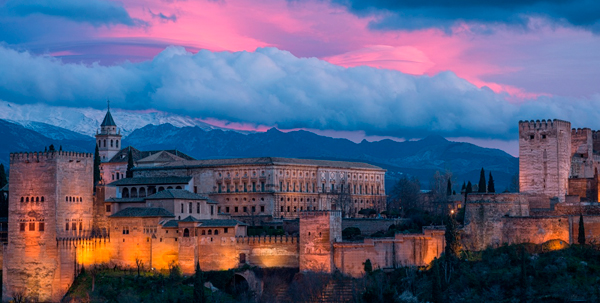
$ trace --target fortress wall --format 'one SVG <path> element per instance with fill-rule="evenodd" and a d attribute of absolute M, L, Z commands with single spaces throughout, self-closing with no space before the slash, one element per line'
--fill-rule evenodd
<path fill-rule="evenodd" d="M 299 262 L 301 271 L 309 270 L 311 271 L 332 272 L 334 268 L 332 256 L 333 248 L 332 243 L 337 242 L 341 242 L 341 211 L 306 211 L 300 213 L 300 241 Z"/>
<path fill-rule="evenodd" d="M 370 239 L 366 239 L 362 242 L 348 242 L 334 243 L 334 262 L 337 269 L 346 274 L 356 277 L 361 277 L 364 273 L 364 262 L 369 259 L 374 269 L 396 268 L 402 266 L 425 266 L 430 263 L 433 259 L 439 257 L 444 250 L 445 243 L 443 230 L 426 230 L 421 234 L 396 234 L 395 238 Z"/>
<path fill-rule="evenodd" d="M 370 219 L 366 218 L 362 219 L 343 218 L 342 221 L 342 230 L 351 227 L 355 227 L 360 229 L 362 234 L 367 236 L 372 234 L 378 231 L 387 231 L 391 225 L 398 225 L 411 220 L 405 219 Z"/>
<path fill-rule="evenodd" d="M 584 229 L 586 237 L 586 243 L 600 243 L 600 215 L 584 215 L 583 222 L 584 220 Z M 579 215 L 574 215 L 569 218 L 571 223 L 571 231 L 572 229 L 571 238 L 571 243 L 578 243 L 579 227 Z"/>

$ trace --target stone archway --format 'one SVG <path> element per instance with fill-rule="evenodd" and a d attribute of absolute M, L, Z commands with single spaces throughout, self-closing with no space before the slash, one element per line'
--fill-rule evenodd
<path fill-rule="evenodd" d="M 252 270 L 246 270 L 242 272 L 236 272 L 233 277 L 229 284 L 230 291 L 241 292 L 250 291 L 254 294 L 255 298 L 260 298 L 262 294 L 263 289 L 263 285 L 262 280 L 258 278 Z"/>

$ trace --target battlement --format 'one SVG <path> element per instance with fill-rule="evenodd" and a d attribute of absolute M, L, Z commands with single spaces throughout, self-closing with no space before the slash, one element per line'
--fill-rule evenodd
<path fill-rule="evenodd" d="M 283 243 L 285 244 L 298 243 L 298 236 L 288 236 L 280 235 L 278 236 L 252 236 L 236 237 L 236 243 L 241 244 L 273 244 L 277 243 L 281 244 Z"/>
<path fill-rule="evenodd" d="M 578 129 L 572 128 L 571 131 L 571 136 L 574 137 L 574 136 L 581 137 L 587 137 L 588 134 L 592 133 L 592 130 L 589 128 L 576 128 Z"/>
<path fill-rule="evenodd" d="M 547 120 L 543 119 L 542 121 L 538 120 L 522 121 L 524 120 L 519 121 L 519 127 L 520 131 L 530 131 L 547 130 L 551 130 L 560 128 L 564 128 L 571 129 L 571 123 L 567 121 L 556 119 L 549 119 Z"/>
<path fill-rule="evenodd" d="M 312 210 L 310 211 L 301 211 L 300 214 L 300 219 L 308 219 L 318 217 L 328 216 L 329 217 L 340 217 L 341 219 L 341 210 Z"/>
<path fill-rule="evenodd" d="M 10 153 L 10 164 L 21 162 L 37 162 L 55 159 L 65 158 L 82 160 L 85 159 L 93 158 L 93 154 L 89 153 L 76 152 L 68 151 L 47 151 L 45 152 L 22 152 Z"/>

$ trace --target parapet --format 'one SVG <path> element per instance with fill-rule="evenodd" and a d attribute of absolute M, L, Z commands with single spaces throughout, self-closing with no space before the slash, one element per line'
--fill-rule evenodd
<path fill-rule="evenodd" d="M 28 163 L 31 162 L 37 162 L 49 160 L 54 159 L 66 158 L 73 159 L 84 159 L 93 158 L 93 154 L 89 153 L 76 152 L 70 151 L 47 151 L 45 152 L 19 152 L 10 154 L 10 164 L 20 162 L 24 162 Z"/>
<path fill-rule="evenodd" d="M 340 217 L 341 219 L 341 210 L 312 210 L 310 211 L 301 211 L 300 214 L 300 219 L 307 219 L 311 218 L 324 216 L 333 217 Z"/>
<path fill-rule="evenodd" d="M 546 120 L 545 119 L 541 120 L 519 121 L 519 130 L 547 130 L 561 128 L 566 127 L 567 129 L 571 129 L 571 123 L 567 121 L 556 119 L 550 119 Z"/>
<path fill-rule="evenodd" d="M 592 130 L 589 128 L 576 128 L 578 129 L 572 128 L 571 131 L 572 138 L 574 136 L 583 137 L 587 137 L 587 135 L 591 133 L 593 134 Z"/>
<path fill-rule="evenodd" d="M 236 243 L 251 244 L 287 244 L 298 243 L 298 237 L 292 236 L 286 236 L 281 235 L 277 236 L 252 236 L 236 237 Z"/>

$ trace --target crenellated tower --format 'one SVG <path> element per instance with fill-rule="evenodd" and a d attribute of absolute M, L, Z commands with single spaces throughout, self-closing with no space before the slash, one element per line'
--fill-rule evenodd
<path fill-rule="evenodd" d="M 568 189 L 568 181 L 570 172 L 571 160 L 571 126 L 570 122 L 555 119 L 553 120 L 519 121 L 519 184 L 521 192 L 526 193 L 540 194 L 550 198 L 557 197 L 560 202 L 564 202 Z"/>
<path fill-rule="evenodd" d="M 121 147 L 121 136 L 116 124 L 112 116 L 110 111 L 110 107 L 108 107 L 107 112 L 101 125 L 99 131 L 96 135 L 96 142 L 98 146 L 99 150 L 100 157 L 103 162 L 107 162 L 115 155 L 120 151 Z"/>

